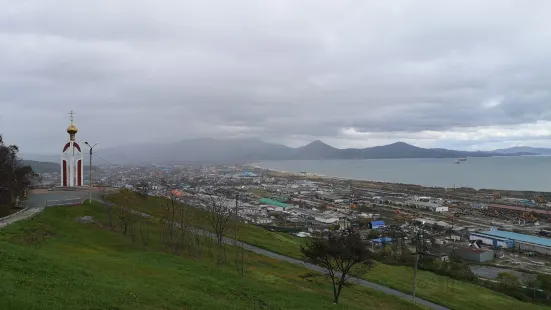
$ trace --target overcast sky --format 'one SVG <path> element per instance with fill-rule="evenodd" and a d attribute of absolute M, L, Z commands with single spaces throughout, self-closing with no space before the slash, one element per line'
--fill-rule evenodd
<path fill-rule="evenodd" d="M 23 153 L 57 153 L 68 138 L 69 111 L 74 110 L 79 140 L 99 141 L 102 147 L 139 142 L 174 141 L 198 137 L 259 137 L 267 141 L 296 146 L 318 139 L 337 147 L 363 147 L 403 141 L 424 147 L 442 147 L 472 150 L 524 145 L 551 147 L 551 1 L 489 1 L 373 1 L 317 0 L 229 1 L 105 0 L 83 1 L 66 0 L 0 1 L 0 132 L 8 142 L 20 144 Z"/>

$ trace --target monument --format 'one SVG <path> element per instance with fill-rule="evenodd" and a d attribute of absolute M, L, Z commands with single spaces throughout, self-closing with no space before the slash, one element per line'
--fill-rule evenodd
<path fill-rule="evenodd" d="M 67 133 L 69 134 L 69 140 L 64 147 L 61 156 L 61 187 L 68 187 L 83 186 L 83 154 L 81 150 L 80 145 L 76 142 L 75 138 L 78 131 L 77 127 L 74 124 L 74 113 L 72 110 L 69 114 L 71 119 L 71 123 L 67 129 Z"/>

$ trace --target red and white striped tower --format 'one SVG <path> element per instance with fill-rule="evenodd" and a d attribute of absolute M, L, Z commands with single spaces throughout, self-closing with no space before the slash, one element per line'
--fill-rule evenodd
<path fill-rule="evenodd" d="M 83 154 L 79 145 L 75 140 L 75 137 L 78 130 L 74 124 L 73 115 L 74 117 L 74 112 L 70 111 L 71 123 L 67 130 L 69 134 L 69 140 L 64 147 L 61 156 L 61 187 L 83 186 Z"/>

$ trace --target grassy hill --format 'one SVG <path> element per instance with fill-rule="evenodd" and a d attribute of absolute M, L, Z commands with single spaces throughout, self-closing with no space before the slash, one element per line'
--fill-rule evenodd
<path fill-rule="evenodd" d="M 504 294 L 470 283 L 455 280 L 430 272 L 419 270 L 418 277 L 417 296 L 454 309 L 496 309 L 508 307 L 516 307 L 526 310 L 548 309 L 549 308 L 520 301 Z M 299 248 L 300 243 L 305 240 L 288 234 L 272 232 L 255 226 L 239 223 L 239 232 L 238 239 L 252 245 L 295 258 L 302 258 Z M 412 293 L 413 277 L 413 267 L 387 265 L 382 263 L 377 263 L 373 269 L 362 278 L 408 293 Z M 155 215 L 160 215 L 159 200 L 151 198 L 141 201 L 134 207 L 143 212 Z M 204 210 L 188 207 L 192 217 L 193 225 L 205 229 L 210 230 L 209 226 L 205 219 Z"/>
<path fill-rule="evenodd" d="M 231 262 L 218 266 L 207 240 L 203 240 L 204 250 L 191 255 L 174 255 L 163 250 L 159 241 L 159 225 L 154 221 L 144 223 L 147 239 L 140 233 L 135 241 L 119 232 L 108 230 L 106 215 L 103 207 L 97 203 L 76 207 L 61 207 L 49 208 L 35 218 L 15 223 L 0 231 L 0 292 L 0 309 L 224 309 L 414 309 L 419 308 L 408 302 L 355 285 L 345 289 L 339 306 L 332 305 L 331 287 L 327 280 L 303 268 L 251 253 L 245 253 L 246 269 L 244 277 L 237 275 L 235 266 Z M 75 218 L 89 214 L 98 221 L 94 224 L 78 223 Z M 232 257 L 235 249 L 228 247 L 228 257 Z"/>

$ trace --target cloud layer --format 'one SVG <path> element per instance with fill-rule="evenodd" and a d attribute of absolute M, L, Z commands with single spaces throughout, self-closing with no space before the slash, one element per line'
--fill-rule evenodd
<path fill-rule="evenodd" d="M 551 146 L 551 57 L 551 22 L 548 17 L 550 1 L 361 1 L 168 1 L 68 1 L 37 1 L 0 1 L 0 131 L 8 141 L 20 144 L 24 152 L 55 152 L 66 139 L 69 109 L 75 110 L 80 139 L 98 141 L 104 146 L 150 141 L 173 141 L 195 137 L 259 137 L 269 141 L 297 145 L 320 139 L 339 147 L 363 147 L 401 140 L 423 146 L 480 149 L 517 145 Z"/>

